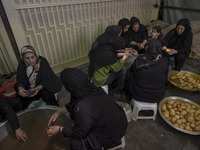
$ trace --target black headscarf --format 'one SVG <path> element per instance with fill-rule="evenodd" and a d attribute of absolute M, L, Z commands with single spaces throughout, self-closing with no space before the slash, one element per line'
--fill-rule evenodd
<path fill-rule="evenodd" d="M 148 44 L 148 49 L 146 54 L 139 55 L 137 59 L 135 60 L 135 64 L 137 69 L 147 69 L 152 66 L 158 62 L 159 62 L 162 57 L 162 46 L 160 42 L 158 42 L 160 41 L 156 39 L 152 39 L 150 40 L 149 40 L 147 44 Z"/>
<path fill-rule="evenodd" d="M 138 18 L 137 17 L 133 17 L 130 19 L 131 29 L 133 25 L 135 22 L 138 22 L 140 26 L 140 22 Z"/>
<path fill-rule="evenodd" d="M 117 59 L 116 54 L 117 56 L 116 50 L 119 50 L 124 48 L 125 46 L 125 42 L 123 38 L 121 37 L 116 37 L 112 38 L 111 42 L 109 42 L 103 45 L 98 46 L 94 49 L 92 54 L 89 57 L 90 60 L 88 72 L 90 77 L 92 77 L 95 71 L 103 67 L 116 63 Z"/>
<path fill-rule="evenodd" d="M 180 26 L 178 25 L 182 25 L 186 28 L 185 29 L 184 32 L 180 35 L 185 34 L 191 31 L 192 30 L 190 25 L 190 21 L 186 18 L 182 18 L 184 19 L 181 19 L 177 22 L 176 27 Z"/>
<path fill-rule="evenodd" d="M 97 38 L 93 44 L 91 50 L 90 50 L 88 55 L 90 58 L 90 56 L 93 52 L 94 49 L 98 46 L 104 45 L 106 43 L 112 43 L 114 37 L 117 37 L 122 30 L 121 26 L 115 25 L 111 25 L 106 28 L 104 33 L 97 37 Z"/>
<path fill-rule="evenodd" d="M 81 98 L 92 95 L 96 95 L 101 94 L 104 92 L 101 88 L 96 86 L 92 83 L 89 80 L 87 75 L 82 71 L 78 69 L 74 68 L 67 68 L 62 71 L 60 76 L 63 84 L 67 91 L 68 91 L 71 93 L 70 104 L 72 107 L 73 108 L 81 99 Z"/>
<path fill-rule="evenodd" d="M 126 18 L 122 18 L 124 19 L 119 20 L 118 25 L 122 27 L 122 30 L 124 30 L 124 28 L 128 25 L 130 25 L 130 21 Z"/>

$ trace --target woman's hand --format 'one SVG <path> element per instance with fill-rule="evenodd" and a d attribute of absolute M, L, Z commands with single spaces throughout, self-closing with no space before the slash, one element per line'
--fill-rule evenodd
<path fill-rule="evenodd" d="M 163 45 L 162 50 L 166 50 L 167 48 L 168 47 L 164 46 Z"/>
<path fill-rule="evenodd" d="M 60 116 L 59 112 L 55 112 L 51 117 L 48 123 L 48 127 L 49 126 L 56 121 L 59 116 Z"/>
<path fill-rule="evenodd" d="M 172 55 L 177 54 L 177 50 L 171 49 L 171 51 L 167 53 L 170 55 Z"/>
<path fill-rule="evenodd" d="M 50 126 L 48 130 L 47 131 L 48 136 L 52 136 L 57 134 L 59 132 L 59 128 L 62 133 L 63 127 L 57 126 Z"/>
<path fill-rule="evenodd" d="M 32 89 L 32 94 L 28 97 L 33 97 L 39 93 L 39 90 L 40 92 L 43 88 L 43 86 L 41 85 L 37 86 L 36 88 Z"/>
<path fill-rule="evenodd" d="M 122 60 L 124 60 L 124 61 L 128 58 L 128 54 L 124 54 Z"/>
<path fill-rule="evenodd" d="M 15 130 L 16 138 L 19 140 L 23 140 L 21 141 L 26 142 L 28 139 L 27 134 L 20 128 L 19 128 Z"/>
<path fill-rule="evenodd" d="M 141 43 L 138 43 L 138 48 L 141 49 L 139 50 L 144 49 L 145 44 Z"/>
<path fill-rule="evenodd" d="M 19 95 L 23 97 L 28 97 L 28 95 L 27 90 L 26 90 L 22 87 L 18 87 Z"/>
<path fill-rule="evenodd" d="M 139 44 L 134 41 L 133 41 L 129 43 L 133 46 L 137 46 L 137 44 Z"/>

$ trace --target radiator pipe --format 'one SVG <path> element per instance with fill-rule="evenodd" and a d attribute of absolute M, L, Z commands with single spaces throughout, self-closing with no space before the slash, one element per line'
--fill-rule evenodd
<path fill-rule="evenodd" d="M 11 27 L 9 22 L 4 8 L 2 2 L 2 0 L 0 0 L 0 15 L 2 19 L 3 23 L 7 33 L 13 49 L 16 57 L 18 61 L 18 63 L 21 59 L 18 47 L 12 31 Z"/>
<path fill-rule="evenodd" d="M 188 8 L 179 7 L 171 6 L 159 6 L 162 8 L 166 8 L 177 9 L 181 10 L 194 11 L 200 11 L 200 9 L 196 9 Z"/>

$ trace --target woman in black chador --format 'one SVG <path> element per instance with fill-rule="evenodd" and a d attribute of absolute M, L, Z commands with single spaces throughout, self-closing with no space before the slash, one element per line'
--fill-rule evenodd
<path fill-rule="evenodd" d="M 40 98 L 41 96 L 44 101 L 45 101 L 47 105 L 58 105 L 58 101 L 56 99 L 54 94 L 61 90 L 62 84 L 60 80 L 53 71 L 50 66 L 47 60 L 43 57 L 38 55 L 37 51 L 31 46 L 27 45 L 22 48 L 21 52 L 22 60 L 19 64 L 17 70 L 17 74 L 16 78 L 17 82 L 15 87 L 17 91 L 17 93 L 23 101 L 24 105 L 24 108 L 27 108 L 29 104 L 30 104 L 32 100 L 36 100 Z"/>
<path fill-rule="evenodd" d="M 168 32 L 164 39 L 165 40 L 167 44 L 167 48 L 171 49 L 171 51 L 167 53 L 171 56 L 174 56 L 175 60 L 175 70 L 180 71 L 181 68 L 185 60 L 189 55 L 191 51 L 192 40 L 193 36 L 191 29 L 189 20 L 185 18 L 179 20 L 176 26 L 177 27 L 173 29 Z"/>
<path fill-rule="evenodd" d="M 121 36 L 124 37 L 130 27 L 130 21 L 126 18 L 124 18 L 120 20 L 119 19 L 118 26 L 121 26 L 122 27 L 122 31 Z"/>
<path fill-rule="evenodd" d="M 145 50 L 144 49 L 148 39 L 148 32 L 146 27 L 140 23 L 139 19 L 135 17 L 132 17 L 130 21 L 131 25 L 131 26 L 128 31 L 126 35 L 124 36 L 126 43 L 126 47 L 131 47 L 138 51 L 140 54 L 145 52 Z"/>
<path fill-rule="evenodd" d="M 133 98 L 138 101 L 151 102 L 153 103 L 158 102 L 164 97 L 165 89 L 166 91 L 167 82 L 168 66 L 168 62 L 167 58 L 162 56 L 162 46 L 159 40 L 155 39 L 152 39 L 147 43 L 148 47 L 146 54 L 142 54 L 138 56 L 134 63 L 127 72 L 125 79 L 125 87 L 127 98 L 129 101 Z"/>
<path fill-rule="evenodd" d="M 115 146 L 119 143 L 121 139 L 125 134 L 127 127 L 127 121 L 126 116 L 124 110 L 113 101 L 101 88 L 96 86 L 88 80 L 88 76 L 82 71 L 74 68 L 69 68 L 61 71 L 61 78 L 62 82 L 65 87 L 71 94 L 70 102 L 53 114 L 49 121 L 48 125 L 55 121 L 60 115 L 69 112 L 71 118 L 74 122 L 73 127 L 52 126 L 49 128 L 53 130 L 48 130 L 47 132 L 49 136 L 55 135 L 59 132 L 65 136 L 71 138 L 70 146 L 72 150 L 102 150 L 102 147 L 107 148 Z"/>

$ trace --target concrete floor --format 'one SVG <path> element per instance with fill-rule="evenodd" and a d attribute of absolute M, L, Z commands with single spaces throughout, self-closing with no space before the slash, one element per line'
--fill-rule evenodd
<path fill-rule="evenodd" d="M 125 138 L 126 142 L 126 146 L 125 146 L 124 150 L 200 150 L 200 135 L 190 135 L 177 130 L 172 127 L 165 122 L 162 118 L 158 111 L 156 121 L 150 120 L 138 120 L 137 122 L 132 120 L 129 123 Z M 166 91 L 165 96 L 165 97 L 172 96 L 178 96 L 186 98 L 191 100 L 199 104 L 200 104 L 200 92 L 187 92 L 178 90 L 171 86 L 169 86 Z M 191 71 L 200 75 L 200 61 L 195 60 L 187 59 L 182 69 L 183 70 Z M 69 94 L 63 87 L 62 89 L 58 96 L 59 100 L 59 105 L 62 106 L 69 101 Z M 84 64 L 84 65 L 77 67 L 84 71 L 87 71 L 88 65 L 89 64 Z M 126 101 L 124 96 L 123 98 L 123 95 L 121 101 Z M 109 95 L 113 98 L 114 98 L 112 93 Z"/>

